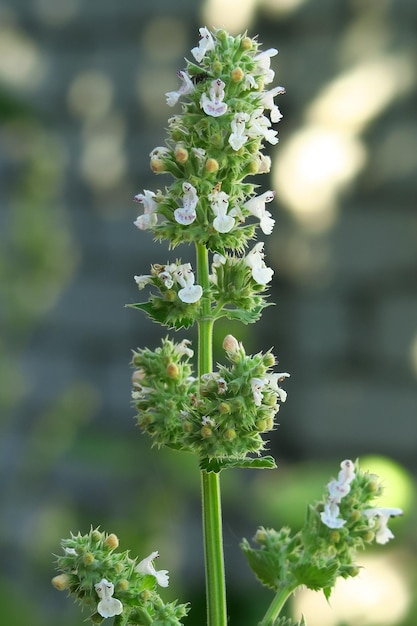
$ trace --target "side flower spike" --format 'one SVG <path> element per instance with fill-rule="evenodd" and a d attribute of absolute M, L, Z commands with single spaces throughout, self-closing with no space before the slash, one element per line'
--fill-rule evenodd
<path fill-rule="evenodd" d="M 157 571 L 153 564 L 153 560 L 159 557 L 158 551 L 153 551 L 149 556 L 144 559 L 136 566 L 135 570 L 139 573 L 151 575 L 155 577 L 158 584 L 162 587 L 167 587 L 169 583 L 169 579 L 168 570 L 161 570 Z"/>
<path fill-rule="evenodd" d="M 190 263 L 177 266 L 175 273 L 175 278 L 182 288 L 178 291 L 178 295 L 181 301 L 190 304 L 197 302 L 201 297 L 203 293 L 203 288 L 199 285 L 194 285 L 195 277 Z"/>
<path fill-rule="evenodd" d="M 175 220 L 179 223 L 183 225 L 188 225 L 193 222 L 196 218 L 196 212 L 195 210 L 198 202 L 198 198 L 196 190 L 190 183 L 184 182 L 182 186 L 183 192 L 184 192 L 182 200 L 183 202 L 183 206 L 176 209 L 174 213 Z"/>
<path fill-rule="evenodd" d="M 94 585 L 96 593 L 100 599 L 97 606 L 97 612 L 104 618 L 112 617 L 121 614 L 123 610 L 123 606 L 120 600 L 112 597 L 114 592 L 114 584 L 104 578 L 100 582 Z"/>
<path fill-rule="evenodd" d="M 214 49 L 214 41 L 212 36 L 209 30 L 205 27 L 201 27 L 199 30 L 200 36 L 199 46 L 192 48 L 191 52 L 198 63 L 200 63 L 204 57 L 207 52 Z"/>
<path fill-rule="evenodd" d="M 264 242 L 258 242 L 247 255 L 244 260 L 244 264 L 251 268 L 253 278 L 259 285 L 266 285 L 272 278 L 274 272 L 272 268 L 267 267 L 264 261 L 264 254 L 263 252 Z"/>
<path fill-rule="evenodd" d="M 157 221 L 157 215 L 156 211 L 157 207 L 157 204 L 154 199 L 155 193 L 145 189 L 143 194 L 138 194 L 134 196 L 134 201 L 139 202 L 143 204 L 144 211 L 143 215 L 138 216 L 134 223 L 140 230 L 145 230 L 151 228 L 156 225 Z"/>
<path fill-rule="evenodd" d="M 212 81 L 209 91 L 209 95 L 203 93 L 200 99 L 200 106 L 206 114 L 212 117 L 218 117 L 226 113 L 228 107 L 227 103 L 223 102 L 224 96 L 224 90 L 225 84 L 220 78 Z"/>

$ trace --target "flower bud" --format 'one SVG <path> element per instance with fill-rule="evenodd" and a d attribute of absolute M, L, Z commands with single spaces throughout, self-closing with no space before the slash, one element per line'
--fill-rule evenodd
<path fill-rule="evenodd" d="M 224 338 L 223 344 L 223 348 L 228 354 L 232 355 L 236 354 L 239 349 L 239 343 L 233 335 L 229 334 Z"/>
<path fill-rule="evenodd" d="M 221 402 L 218 408 L 220 414 L 228 414 L 231 412 L 231 408 L 230 403 L 226 402 Z"/>
<path fill-rule="evenodd" d="M 265 542 L 267 538 L 267 533 L 264 528 L 259 528 L 256 533 L 254 539 L 257 543 L 261 544 Z"/>
<path fill-rule="evenodd" d="M 82 559 L 84 564 L 84 565 L 89 566 L 93 564 L 95 560 L 94 554 L 90 553 L 92 552 L 88 552 L 84 554 Z"/>
<path fill-rule="evenodd" d="M 145 589 L 140 593 L 140 597 L 145 603 L 150 600 L 150 599 L 152 595 L 151 591 L 147 589 Z"/>
<path fill-rule="evenodd" d="M 54 587 L 60 591 L 67 589 L 68 589 L 70 580 L 69 576 L 67 574 L 63 573 L 52 578 L 51 582 Z"/>
<path fill-rule="evenodd" d="M 137 386 L 141 387 L 141 380 L 142 382 L 145 375 L 143 370 L 142 369 L 138 369 L 133 372 L 132 376 L 132 380 L 133 386 Z"/>
<path fill-rule="evenodd" d="M 96 542 L 103 540 L 104 536 L 100 531 L 96 530 L 94 530 L 91 535 L 91 539 Z"/>
<path fill-rule="evenodd" d="M 219 168 L 219 164 L 217 160 L 213 158 L 208 158 L 205 164 L 205 168 L 207 172 L 212 173 L 213 173 L 217 172 Z"/>
<path fill-rule="evenodd" d="M 152 157 L 150 161 L 150 167 L 152 171 L 153 172 L 157 174 L 162 173 L 166 173 L 167 171 L 164 161 L 156 157 Z"/>
<path fill-rule="evenodd" d="M 117 590 L 120 591 L 127 591 L 129 587 L 129 581 L 126 579 L 121 579 L 117 584 Z"/>
<path fill-rule="evenodd" d="M 243 50 L 247 51 L 251 49 L 252 47 L 252 39 L 249 37 L 244 37 L 241 41 L 240 46 Z"/>
<path fill-rule="evenodd" d="M 267 352 L 263 357 L 263 363 L 266 368 L 268 368 L 273 366 L 276 364 L 276 360 L 274 355 L 270 352 Z"/>
<path fill-rule="evenodd" d="M 179 370 L 178 366 L 174 363 L 169 363 L 169 364 L 166 369 L 166 373 L 169 379 L 178 379 L 179 375 Z"/>
<path fill-rule="evenodd" d="M 373 531 L 369 530 L 363 534 L 362 537 L 363 541 L 367 542 L 365 543 L 370 543 L 374 540 L 375 536 L 375 534 Z"/>
<path fill-rule="evenodd" d="M 240 82 L 243 78 L 244 77 L 244 73 L 242 69 L 239 67 L 237 67 L 232 70 L 231 75 L 232 81 L 236 83 Z"/>
<path fill-rule="evenodd" d="M 116 549 L 119 545 L 119 541 L 117 536 L 113 533 L 109 534 L 103 544 L 111 550 Z"/>
<path fill-rule="evenodd" d="M 212 434 L 212 428 L 208 425 L 203 425 L 200 431 L 203 438 L 209 438 Z"/>
<path fill-rule="evenodd" d="M 229 441 L 231 441 L 235 439 L 237 435 L 235 429 L 231 428 L 227 428 L 224 434 L 225 439 Z"/>
<path fill-rule="evenodd" d="M 333 530 L 332 532 L 331 530 L 329 537 L 331 542 L 334 543 L 338 543 L 340 539 L 340 534 L 337 530 Z"/>
<path fill-rule="evenodd" d="M 354 522 L 358 521 L 361 516 L 360 510 L 354 509 L 350 511 L 349 519 L 353 522 Z"/>
<path fill-rule="evenodd" d="M 187 162 L 189 157 L 189 155 L 188 150 L 184 147 L 180 145 L 177 145 L 174 152 L 175 159 L 178 163 L 183 164 Z"/>

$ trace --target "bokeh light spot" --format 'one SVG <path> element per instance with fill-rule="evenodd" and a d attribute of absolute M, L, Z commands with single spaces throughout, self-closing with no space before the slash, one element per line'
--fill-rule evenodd
<path fill-rule="evenodd" d="M 70 85 L 68 93 L 68 105 L 71 112 L 79 117 L 86 119 L 93 119 L 102 117 L 108 113 L 112 103 L 114 92 L 113 84 L 107 75 L 102 72 L 96 71 L 85 71 L 77 75 Z"/>

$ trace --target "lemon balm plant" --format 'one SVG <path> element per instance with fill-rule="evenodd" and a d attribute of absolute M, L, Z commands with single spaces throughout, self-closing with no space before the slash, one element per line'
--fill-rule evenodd
<path fill-rule="evenodd" d="M 247 324 L 257 322 L 267 304 L 267 288 L 274 271 L 265 264 L 264 242 L 257 239 L 259 233 L 270 235 L 276 222 L 266 205 L 275 198 L 272 189 L 260 193 L 256 175 L 270 172 L 270 158 L 263 152 L 265 145 L 279 142 L 274 126 L 282 117 L 274 98 L 285 91 L 282 86 L 270 87 L 274 79 L 271 60 L 278 50 L 262 50 L 258 40 L 245 35 L 233 37 L 223 30 L 200 29 L 200 41 L 178 75 L 179 89 L 166 94 L 167 104 L 178 111 L 169 119 L 166 143 L 152 151 L 149 163 L 154 174 L 170 174 L 173 182 L 162 191 L 145 190 L 133 199 L 144 207 L 134 224 L 142 231 L 150 231 L 157 241 L 167 241 L 171 250 L 182 244 L 195 244 L 195 263 L 185 262 L 178 258 L 152 264 L 148 273 L 134 276 L 139 290 L 149 289 L 148 300 L 132 305 L 172 332 L 197 326 L 197 346 L 165 336 L 157 350 L 142 348 L 133 352 L 133 400 L 140 429 L 150 437 L 154 446 L 189 452 L 197 456 L 200 466 L 208 626 L 224 626 L 228 623 L 222 535 L 220 476 L 228 468 L 275 468 L 274 458 L 265 454 L 265 434 L 274 429 L 275 416 L 288 394 L 282 386 L 290 374 L 274 370 L 278 362 L 271 351 L 248 355 L 240 342 L 230 334 L 223 338 L 224 364 L 213 365 L 213 327 L 220 318 Z M 328 598 L 337 578 L 357 575 L 356 551 L 372 541 L 384 543 L 393 536 L 386 523 L 401 510 L 377 508 L 372 502 L 382 491 L 377 477 L 361 471 L 358 464 L 345 459 L 336 478 L 331 479 L 322 500 L 309 506 L 302 530 L 258 528 L 253 546 L 244 538 L 241 547 L 258 580 L 273 591 L 273 600 L 258 624 L 262 626 L 293 625 L 279 613 L 297 586 L 323 590 Z M 156 551 L 140 560 L 118 550 L 119 540 L 114 534 L 91 528 L 87 534 L 73 534 L 62 542 L 62 554 L 56 558 L 59 572 L 52 582 L 59 589 L 65 589 L 89 610 L 93 624 L 112 617 L 116 626 L 175 626 L 182 623 L 190 608 L 187 604 L 163 601 L 161 591 L 169 582 L 168 571 L 155 569 Z"/>

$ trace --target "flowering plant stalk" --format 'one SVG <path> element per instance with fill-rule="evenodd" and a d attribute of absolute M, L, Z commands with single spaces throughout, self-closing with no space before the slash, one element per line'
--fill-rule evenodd
<path fill-rule="evenodd" d="M 181 102 L 180 112 L 169 118 L 167 142 L 150 153 L 150 167 L 157 174 L 170 174 L 174 181 L 164 190 L 139 192 L 133 199 L 144 207 L 134 224 L 141 230 L 149 230 L 157 241 L 168 241 L 171 250 L 183 243 L 195 243 L 195 264 L 178 259 L 151 265 L 149 272 L 134 277 L 139 289 L 151 288 L 147 301 L 131 305 L 171 331 L 198 326 L 197 372 L 193 368 L 194 351 L 189 340 L 176 342 L 167 335 L 156 350 L 145 348 L 134 350 L 132 398 L 140 428 L 151 437 L 154 446 L 194 453 L 200 462 L 208 626 L 227 626 L 227 615 L 221 515 L 220 472 L 228 468 L 275 468 L 275 459 L 265 454 L 265 434 L 275 429 L 274 417 L 288 395 L 281 385 L 290 374 L 272 371 L 278 362 L 270 351 L 249 356 L 240 342 L 230 334 L 222 340 L 226 363 L 213 366 L 213 327 L 221 317 L 246 324 L 257 322 L 268 303 L 266 292 L 274 271 L 265 264 L 262 240 L 247 248 L 260 230 L 265 236 L 272 233 L 275 221 L 265 205 L 275 199 L 273 190 L 258 193 L 258 184 L 247 178 L 270 171 L 271 162 L 263 152 L 266 143 L 274 145 L 279 141 L 274 126 L 282 116 L 273 98 L 286 92 L 282 86 L 268 88 L 275 75 L 269 64 L 277 49 L 262 51 L 257 39 L 244 35 L 233 37 L 223 30 L 200 29 L 200 44 L 191 50 L 193 57 L 178 74 L 180 88 L 166 94 L 168 106 L 175 107 Z M 244 538 L 241 547 L 258 580 L 276 593 L 259 626 L 289 626 L 294 623 L 279 617 L 282 606 L 299 585 L 322 590 L 328 598 L 338 576 L 354 576 L 358 570 L 354 560 L 357 549 L 374 540 L 383 544 L 393 536 L 387 525 L 390 516 L 400 514 L 401 510 L 373 508 L 372 499 L 382 491 L 376 477 L 361 471 L 358 464 L 345 459 L 337 477 L 328 484 L 325 498 L 308 509 L 304 527 L 294 534 L 288 527 L 278 531 L 260 527 L 255 536 L 255 548 Z M 164 603 L 157 588 L 168 586 L 168 572 L 154 569 L 155 552 L 138 562 L 126 552 L 117 552 L 118 538 L 93 528 L 85 535 L 73 535 L 62 542 L 63 555 L 56 557 L 59 573 L 52 582 L 59 589 L 66 589 L 92 611 L 90 618 L 95 624 L 113 616 L 115 625 L 179 625 L 189 610 L 188 604 Z"/>

